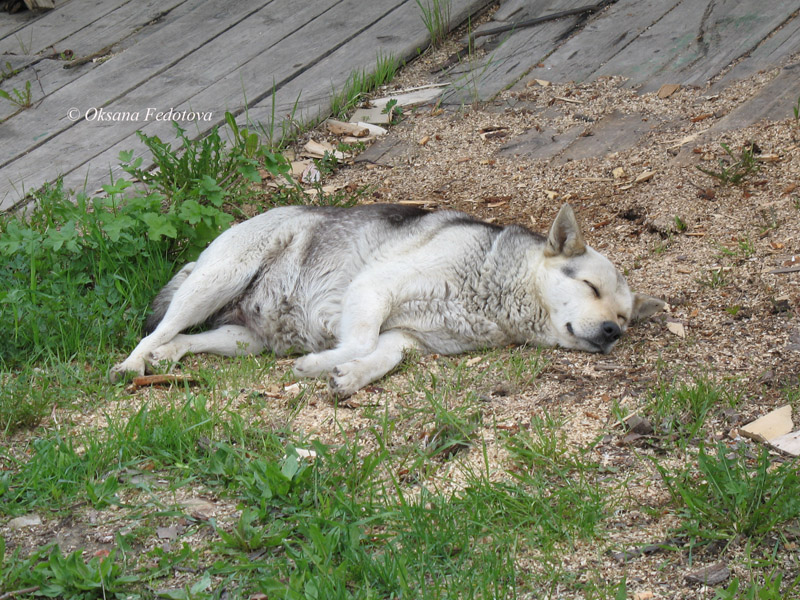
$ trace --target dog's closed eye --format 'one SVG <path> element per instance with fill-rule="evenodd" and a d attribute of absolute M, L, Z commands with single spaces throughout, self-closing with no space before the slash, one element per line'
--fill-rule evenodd
<path fill-rule="evenodd" d="M 595 296 L 598 300 L 601 296 L 599 290 L 595 285 L 590 282 L 586 280 L 584 280 L 584 284 L 585 283 L 590 287 L 593 292 Z"/>

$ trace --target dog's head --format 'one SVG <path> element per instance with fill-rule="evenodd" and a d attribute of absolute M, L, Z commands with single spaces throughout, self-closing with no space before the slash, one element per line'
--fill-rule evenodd
<path fill-rule="evenodd" d="M 631 292 L 624 277 L 607 258 L 585 244 L 581 231 L 571 207 L 565 203 L 558 214 L 549 232 L 544 251 L 543 268 L 538 271 L 547 281 L 540 280 L 538 287 L 541 298 L 548 309 L 551 325 L 556 333 L 556 343 L 564 347 L 593 352 L 609 353 L 631 322 L 646 318 L 665 308 L 665 302 L 653 297 Z"/>

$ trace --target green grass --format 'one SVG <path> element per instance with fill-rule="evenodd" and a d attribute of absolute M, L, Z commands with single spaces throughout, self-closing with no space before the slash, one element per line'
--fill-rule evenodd
<path fill-rule="evenodd" d="M 415 0 L 420 10 L 422 20 L 429 34 L 431 46 L 436 47 L 440 46 L 444 41 L 449 33 L 451 9 L 451 4 L 450 0 Z"/>
<path fill-rule="evenodd" d="M 366 94 L 390 82 L 395 76 L 401 63 L 392 55 L 387 55 L 379 53 L 376 59 L 376 66 L 369 70 L 365 69 L 353 70 L 340 91 L 332 89 L 330 104 L 330 113 L 335 118 L 342 118 L 355 107 L 358 102 L 364 99 Z"/>
<path fill-rule="evenodd" d="M 393 374 L 354 399 L 360 408 L 332 407 L 335 441 L 320 442 L 315 427 L 303 421 L 304 409 L 330 410 L 312 384 L 290 393 L 283 386 L 294 381 L 287 363 L 270 354 L 236 359 L 206 357 L 191 367 L 194 383 L 130 393 L 105 381 L 105 369 L 140 338 L 140 325 L 154 290 L 242 212 L 244 204 L 354 203 L 360 192 L 308 193 L 286 177 L 287 162 L 258 126 L 239 127 L 229 115 L 225 129 L 195 141 L 178 128 L 173 142 L 142 136 L 160 168 L 147 172 L 130 152 L 122 156 L 129 175 L 145 183 L 141 193 L 123 179 L 106 185 L 107 199 L 68 196 L 58 185 L 39 192 L 39 209 L 25 218 L 6 215 L 0 223 L 0 338 L 4 341 L 0 374 L 0 520 L 35 513 L 46 522 L 45 528 L 0 536 L 0 594 L 70 598 L 249 598 L 260 592 L 270 598 L 425 599 L 480 598 L 544 598 L 623 599 L 650 583 L 625 579 L 625 566 L 608 575 L 606 551 L 641 539 L 627 513 L 653 521 L 667 515 L 678 543 L 658 556 L 659 568 L 672 574 L 696 560 L 728 559 L 736 574 L 711 592 L 719 599 L 795 597 L 798 587 L 798 562 L 790 550 L 797 541 L 800 489 L 796 461 L 777 462 L 762 447 L 719 438 L 720 409 L 738 406 L 751 390 L 744 381 L 719 381 L 711 374 L 689 379 L 628 379 L 637 406 L 611 411 L 620 420 L 631 409 L 650 420 L 655 430 L 646 447 L 617 446 L 618 429 L 602 426 L 591 441 L 577 441 L 572 434 L 589 411 L 559 412 L 550 384 L 594 389 L 561 377 L 557 363 L 539 387 L 551 353 L 531 348 L 499 349 L 454 357 L 409 357 Z M 286 185 L 266 201 L 251 193 L 263 170 Z M 339 105 L 344 108 L 376 82 L 359 75 Z M 639 476 L 661 498 L 653 505 L 628 489 Z M 203 516 L 180 502 L 188 497 L 205 499 L 219 510 Z M 80 541 L 78 549 L 40 536 L 51 530 Z M 596 554 L 578 568 L 569 554 L 589 548 Z M 797 406 L 796 384 L 777 393 Z M 329 156 L 318 165 L 326 175 L 340 166 Z M 754 249 L 748 240 L 733 252 L 747 259 Z M 173 540 L 158 537 L 164 528 L 177 530 Z M 519 415 L 520 398 L 533 412 Z M 299 450 L 314 450 L 317 458 L 307 459 Z M 101 531 L 112 541 L 94 542 Z M 529 403 L 534 392 L 543 403 Z"/>
<path fill-rule="evenodd" d="M 742 537 L 756 543 L 769 534 L 778 535 L 778 526 L 794 521 L 800 516 L 800 478 L 798 478 L 796 460 L 774 465 L 767 447 L 756 449 L 757 456 L 752 456 L 750 449 L 745 446 L 731 448 L 719 442 L 708 451 L 705 445 L 701 445 L 697 458 L 697 466 L 689 466 L 675 474 L 657 463 L 657 467 L 672 496 L 680 507 L 679 511 L 683 519 L 679 531 L 693 539 L 730 541 Z"/>

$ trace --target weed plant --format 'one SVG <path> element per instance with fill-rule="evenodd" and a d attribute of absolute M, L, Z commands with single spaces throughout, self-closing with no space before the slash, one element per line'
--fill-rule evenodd
<path fill-rule="evenodd" d="M 680 446 L 684 446 L 702 437 L 703 430 L 709 417 L 722 408 L 736 406 L 740 400 L 739 396 L 728 387 L 714 382 L 705 377 L 696 376 L 693 381 L 687 383 L 672 381 L 661 381 L 652 391 L 643 412 L 651 421 L 656 433 L 674 441 Z"/>
<path fill-rule="evenodd" d="M 757 541 L 774 532 L 776 527 L 800 517 L 800 479 L 797 473 L 797 464 L 793 462 L 773 465 L 768 448 L 760 447 L 756 457 L 750 456 L 748 446 L 741 446 L 731 449 L 719 442 L 709 450 L 702 444 L 697 459 L 697 470 L 688 467 L 674 474 L 656 462 L 657 467 L 674 500 L 679 504 L 682 519 L 681 532 L 693 539 L 730 541 L 739 538 Z"/>
<path fill-rule="evenodd" d="M 26 81 L 24 89 L 20 90 L 14 87 L 11 92 L 0 90 L 0 98 L 5 100 L 20 108 L 29 108 L 32 104 L 31 81 Z M 3 71 L 3 79 L 7 76 L 7 72 Z"/>
<path fill-rule="evenodd" d="M 728 158 L 718 160 L 718 170 L 707 169 L 698 165 L 697 169 L 704 173 L 718 180 L 722 186 L 733 185 L 738 186 L 743 184 L 746 178 L 758 171 L 758 166 L 755 155 L 756 151 L 753 144 L 746 145 L 742 150 L 738 157 L 734 155 L 728 144 L 720 143 Z"/>

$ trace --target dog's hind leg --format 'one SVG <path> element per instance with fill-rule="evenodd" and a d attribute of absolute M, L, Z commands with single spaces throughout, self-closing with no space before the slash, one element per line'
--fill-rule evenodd
<path fill-rule="evenodd" d="M 392 330 L 380 334 L 375 351 L 363 357 L 354 359 L 334 367 L 331 371 L 328 384 L 330 392 L 335 398 L 345 398 L 371 382 L 377 380 L 390 371 L 401 362 L 406 351 L 419 347 L 418 341 L 412 337 L 400 331 Z"/>
<path fill-rule="evenodd" d="M 175 292 L 163 317 L 151 334 L 142 339 L 125 361 L 113 367 L 109 375 L 111 381 L 117 381 L 124 373 L 144 374 L 146 364 L 153 360 L 152 352 L 171 342 L 181 331 L 204 322 L 212 315 L 244 291 L 247 286 L 258 271 L 259 262 L 255 260 L 231 267 L 230 261 L 216 259 L 212 255 L 211 260 L 199 262 L 185 280 Z"/>
<path fill-rule="evenodd" d="M 262 351 L 266 345 L 253 332 L 245 327 L 234 325 L 225 325 L 213 330 L 191 335 L 181 334 L 176 335 L 172 340 L 162 345 L 151 352 L 151 360 L 155 362 L 164 361 L 175 362 L 188 353 L 208 353 L 226 356 L 240 356 L 256 354 Z"/>

